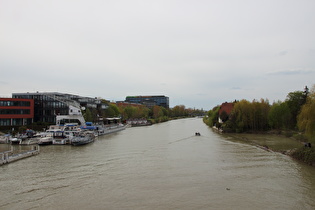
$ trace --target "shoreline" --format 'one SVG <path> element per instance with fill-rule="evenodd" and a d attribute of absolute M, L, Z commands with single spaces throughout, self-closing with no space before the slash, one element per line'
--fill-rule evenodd
<path fill-rule="evenodd" d="M 309 166 L 315 167 L 315 153 L 313 148 L 302 146 L 306 144 L 292 137 L 288 137 L 283 134 L 278 134 L 271 132 L 249 133 L 226 133 L 221 129 L 215 128 L 217 127 L 212 127 L 214 131 L 222 135 L 227 136 L 239 141 L 244 142 L 264 150 L 269 152 L 273 152 L 282 154 L 290 157 L 295 160 L 304 164 L 311 165 Z M 277 142 L 280 138 L 284 142 L 290 142 L 294 144 L 289 144 L 285 145 L 281 143 L 281 141 Z"/>

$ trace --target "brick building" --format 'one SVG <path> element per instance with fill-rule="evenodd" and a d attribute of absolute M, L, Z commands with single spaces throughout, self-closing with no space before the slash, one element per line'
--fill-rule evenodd
<path fill-rule="evenodd" d="M 30 124 L 33 122 L 34 116 L 34 100 L 32 99 L 28 99 L 6 98 L 0 98 L 0 126 L 20 126 Z"/>

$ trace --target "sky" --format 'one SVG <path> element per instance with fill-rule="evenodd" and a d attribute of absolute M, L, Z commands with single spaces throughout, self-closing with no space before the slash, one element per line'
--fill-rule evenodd
<path fill-rule="evenodd" d="M 38 92 L 59 92 L 91 97 L 99 97 L 112 101 L 120 101 L 131 95 L 164 95 L 169 97 L 171 107 L 183 105 L 188 108 L 209 110 L 222 103 L 241 99 L 252 100 L 268 99 L 271 103 L 279 100 L 284 101 L 289 92 L 302 91 L 305 86 L 312 87 L 315 83 L 315 0 L 309 0 L 141 0 L 0 0 L 0 97 L 11 97 L 13 93 Z"/>

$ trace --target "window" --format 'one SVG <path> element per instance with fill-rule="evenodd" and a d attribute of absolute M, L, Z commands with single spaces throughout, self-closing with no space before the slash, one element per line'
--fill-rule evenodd
<path fill-rule="evenodd" d="M 30 102 L 28 101 L 0 101 L 0 106 L 30 106 Z"/>
<path fill-rule="evenodd" d="M 0 115 L 6 115 L 10 114 L 14 115 L 19 114 L 30 114 L 30 110 L 28 109 L 0 109 Z"/>
<path fill-rule="evenodd" d="M 0 126 L 9 126 L 11 124 L 11 120 L 9 119 L 0 119 Z"/>

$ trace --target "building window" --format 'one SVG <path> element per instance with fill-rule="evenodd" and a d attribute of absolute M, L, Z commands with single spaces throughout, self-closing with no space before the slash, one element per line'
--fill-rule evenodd
<path fill-rule="evenodd" d="M 30 106 L 30 102 L 28 101 L 0 101 L 0 106 Z"/>
<path fill-rule="evenodd" d="M 30 114 L 30 110 L 28 109 L 0 109 L 0 115 L 4 115 L 13 114 L 13 115 L 18 114 Z"/>
<path fill-rule="evenodd" d="M 9 126 L 11 124 L 11 120 L 9 119 L 0 119 L 0 126 Z"/>

